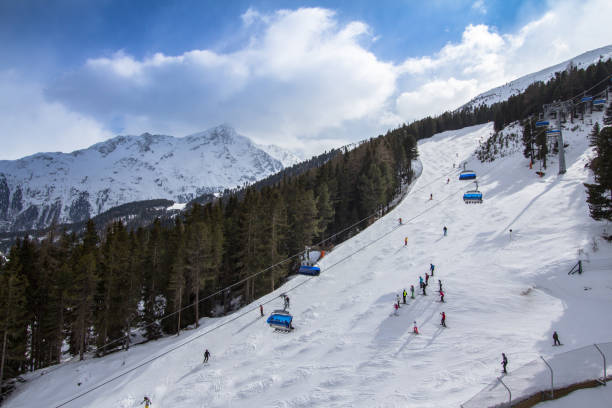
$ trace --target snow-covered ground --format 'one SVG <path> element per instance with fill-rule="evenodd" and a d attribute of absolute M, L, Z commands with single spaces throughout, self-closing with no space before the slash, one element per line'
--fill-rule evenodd
<path fill-rule="evenodd" d="M 612 308 L 611 246 L 598 238 L 605 226 L 589 219 L 583 183 L 588 179 L 588 127 L 564 132 L 568 173 L 558 177 L 555 159 L 543 178 L 537 177 L 518 153 L 483 165 L 471 157 L 479 142 L 493 132 L 492 123 L 439 134 L 418 144 L 423 171 L 405 199 L 390 213 L 357 236 L 337 247 L 319 262 L 323 273 L 318 277 L 297 276 L 275 292 L 232 315 L 216 319 L 204 319 L 201 328 L 102 358 L 70 363 L 28 376 L 28 381 L 8 401 L 6 407 L 55 406 L 158 355 L 167 354 L 63 406 L 70 407 L 137 407 L 145 394 L 152 399 L 154 408 L 236 407 L 458 407 L 499 375 L 502 351 L 508 355 L 510 373 L 532 359 L 612 339 L 609 313 Z M 295 330 L 287 335 L 274 332 L 259 315 L 258 306 L 262 302 L 267 312 L 282 305 L 281 292 L 290 294 Z M 458 181 L 458 164 L 466 160 L 476 173 L 485 202 L 481 205 L 464 205 L 461 194 L 474 185 Z M 437 265 L 426 296 L 418 295 L 393 316 L 394 297 L 412 284 L 418 289 L 418 277 L 428 272 L 430 263 Z M 586 261 L 584 275 L 566 275 L 580 254 Z M 552 330 L 557 330 L 565 346 L 552 348 Z M 438 279 L 442 280 L 446 303 L 440 303 L 436 293 Z M 203 365 L 201 356 L 206 347 L 212 354 L 209 364 Z M 446 311 L 447 329 L 439 325 L 440 312 Z M 413 320 L 418 323 L 420 335 L 412 334 Z M 448 236 L 442 236 L 442 226 L 448 226 Z"/>

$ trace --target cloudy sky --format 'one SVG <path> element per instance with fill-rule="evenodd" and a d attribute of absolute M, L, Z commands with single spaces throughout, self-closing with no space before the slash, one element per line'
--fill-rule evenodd
<path fill-rule="evenodd" d="M 21 0 L 0 0 L 0 159 L 15 159 L 41 151 L 72 151 L 120 134 L 162 133 L 182 137 L 226 122 L 258 143 L 275 144 L 305 156 L 381 133 L 402 123 L 458 107 L 480 93 L 518 77 L 558 63 L 589 50 L 612 44 L 611 0 L 393 0 L 311 1 L 241 0 L 225 1 Z"/>

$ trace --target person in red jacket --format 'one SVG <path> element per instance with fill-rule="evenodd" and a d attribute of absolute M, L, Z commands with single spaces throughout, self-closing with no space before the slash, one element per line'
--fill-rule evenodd
<path fill-rule="evenodd" d="M 439 292 L 440 296 L 440 301 L 443 302 L 444 302 L 444 293 L 441 289 Z"/>
<path fill-rule="evenodd" d="M 441 321 L 440 325 L 444 327 L 446 327 L 445 321 L 446 315 L 445 317 L 445 312 L 442 312 L 441 315 Z"/>

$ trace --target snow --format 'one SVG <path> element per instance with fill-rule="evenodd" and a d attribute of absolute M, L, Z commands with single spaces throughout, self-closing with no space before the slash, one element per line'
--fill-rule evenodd
<path fill-rule="evenodd" d="M 304 160 L 291 152 L 283 149 L 275 145 L 263 145 L 257 144 L 256 147 L 262 150 L 268 154 L 275 159 L 281 162 L 284 168 L 288 168 L 303 161 Z"/>
<path fill-rule="evenodd" d="M 177 210 L 181 211 L 186 207 L 187 203 L 178 203 L 174 202 L 172 206 L 166 208 L 167 211 Z"/>
<path fill-rule="evenodd" d="M 84 194 L 91 210 L 89 215 L 93 216 L 119 205 L 135 201 L 164 198 L 183 203 L 205 193 L 214 193 L 260 180 L 283 169 L 283 164 L 227 125 L 222 125 L 203 132 L 179 138 L 163 135 L 119 136 L 88 148 L 70 153 L 40 153 L 14 161 L 0 161 L 0 184 L 5 176 L 10 196 L 6 197 L 7 203 L 14 199 L 16 191 L 20 188 L 23 194 L 22 209 L 18 210 L 9 209 L 8 223 L 0 224 L 2 230 L 10 229 L 12 223 L 32 205 L 38 206 L 38 214 L 30 227 L 46 227 L 53 220 L 53 214 L 47 216 L 44 209 L 55 208 L 60 222 L 72 222 L 81 220 L 71 218 L 71 205 Z M 282 149 L 276 147 L 275 154 L 282 155 Z"/>
<path fill-rule="evenodd" d="M 557 72 L 565 71 L 570 65 L 580 69 L 586 69 L 588 66 L 597 62 L 601 59 L 605 61 L 609 58 L 612 58 L 612 44 L 604 47 L 586 52 L 569 60 L 534 73 L 524 76 L 498 87 L 494 88 L 479 95 L 462 107 L 470 107 L 474 108 L 483 104 L 489 106 L 495 103 L 504 101 L 524 91 L 531 84 L 538 81 L 546 82 L 554 77 Z"/>
<path fill-rule="evenodd" d="M 502 351 L 509 357 L 509 379 L 516 378 L 517 395 L 534 384 L 522 380 L 520 367 L 541 355 L 552 359 L 561 352 L 612 340 L 612 326 L 607 324 L 612 306 L 611 246 L 599 238 L 606 226 L 589 219 L 583 183 L 590 179 L 586 164 L 592 152 L 586 139 L 590 125 L 565 130 L 567 173 L 559 177 L 554 158 L 544 177 L 537 177 L 519 151 L 487 164 L 474 160 L 473 151 L 494 131 L 491 123 L 443 133 L 419 142 L 420 174 L 404 200 L 390 213 L 353 238 L 338 246 L 318 262 L 323 272 L 317 277 L 296 276 L 276 291 L 227 317 L 202 319 L 202 327 L 101 358 L 71 362 L 27 375 L 28 380 L 7 402 L 5 407 L 55 406 L 122 373 L 129 373 L 65 405 L 69 407 L 136 407 L 147 394 L 156 408 L 229 407 L 458 407 L 499 376 Z M 281 293 L 290 294 L 295 330 L 287 334 L 275 333 L 258 314 L 261 303 L 267 313 L 282 306 Z M 418 277 L 428 272 L 430 263 L 437 265 L 426 297 L 418 295 L 393 316 L 395 295 L 414 284 L 418 293 Z M 461 194 L 474 184 L 458 181 L 459 164 L 465 161 L 477 173 L 484 204 L 464 205 Z M 581 372 L 581 358 L 560 358 L 559 372 Z M 585 262 L 583 275 L 566 275 L 580 256 Z M 436 292 L 438 278 L 443 282 L 446 303 L 439 303 Z M 552 330 L 558 331 L 564 347 L 552 347 Z M 210 362 L 203 366 L 201 357 L 206 347 L 212 353 Z M 448 329 L 439 326 L 439 314 L 446 311 Z M 412 321 L 417 321 L 420 335 L 412 334 Z M 534 368 L 535 382 L 539 383 L 540 368 Z M 448 236 L 442 237 L 442 226 L 448 226 Z"/>

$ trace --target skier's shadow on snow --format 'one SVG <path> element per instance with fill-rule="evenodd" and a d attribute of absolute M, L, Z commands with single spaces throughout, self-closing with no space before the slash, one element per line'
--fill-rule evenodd
<path fill-rule="evenodd" d="M 419 323 L 421 328 L 419 336 L 428 336 L 423 331 L 424 326 L 426 326 L 436 313 L 439 309 L 439 305 L 432 304 L 429 302 L 425 302 L 424 297 L 418 297 L 417 300 L 421 300 L 423 302 L 419 306 L 415 308 L 414 312 L 415 313 L 409 316 L 415 316 L 415 314 L 419 314 L 423 316 L 422 321 Z M 416 335 L 409 337 L 395 353 L 394 356 L 396 357 L 401 354 L 403 350 L 407 347 L 416 336 Z M 438 337 L 443 329 L 440 327 L 431 337 L 425 348 L 432 344 L 434 340 Z M 425 316 L 425 312 L 425 311 L 429 309 L 429 313 Z"/>
<path fill-rule="evenodd" d="M 184 379 L 199 371 L 204 367 L 204 363 L 196 365 L 192 369 L 180 378 L 178 379 L 177 383 L 182 381 Z"/>
<path fill-rule="evenodd" d="M 245 330 L 260 320 L 264 316 L 261 316 L 256 319 L 252 321 L 252 322 L 245 325 L 241 328 L 232 334 L 235 335 Z"/>
<path fill-rule="evenodd" d="M 426 305 L 423 301 L 424 299 L 420 296 L 413 300 L 410 298 L 407 304 L 401 304 L 398 315 L 395 315 L 391 307 L 395 298 L 395 293 L 390 293 L 382 296 L 375 302 L 378 304 L 389 304 L 389 316 L 381 322 L 379 326 L 375 337 L 375 341 L 380 344 L 388 344 L 389 340 L 398 339 L 404 336 L 407 331 L 411 331 L 413 327 L 413 317 L 421 313 Z"/>

